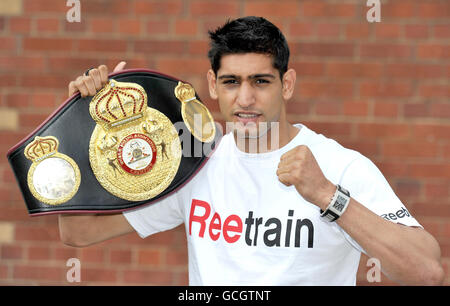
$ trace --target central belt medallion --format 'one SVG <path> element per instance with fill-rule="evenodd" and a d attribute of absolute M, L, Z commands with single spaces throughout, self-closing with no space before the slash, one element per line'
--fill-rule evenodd
<path fill-rule="evenodd" d="M 89 105 L 90 114 L 97 124 L 91 136 L 89 151 L 89 160 L 94 174 L 101 185 L 110 193 L 120 198 L 131 201 L 140 201 L 150 199 L 158 195 L 168 187 L 177 173 L 181 159 L 181 145 L 176 128 L 164 114 L 147 106 L 147 92 L 139 84 L 120 82 L 111 79 L 108 84 L 94 96 Z"/>

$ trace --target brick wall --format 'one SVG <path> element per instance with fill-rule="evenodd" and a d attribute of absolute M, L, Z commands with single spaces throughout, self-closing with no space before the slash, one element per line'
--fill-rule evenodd
<path fill-rule="evenodd" d="M 82 284 L 136 284 L 187 285 L 187 254 L 183 227 L 142 240 L 135 233 L 84 249 L 67 248 L 60 242 L 56 216 L 32 218 L 28 215 L 5 156 L 7 150 L 31 131 L 66 98 L 66 84 L 87 68 L 105 63 L 112 67 L 120 60 L 126 60 L 129 68 L 146 67 L 177 76 L 193 83 L 203 100 L 220 120 L 217 106 L 209 100 L 205 79 L 208 63 L 205 55 L 207 50 L 206 30 L 222 24 L 227 18 L 248 15 L 259 15 L 267 17 L 281 28 L 287 36 L 292 52 L 291 66 L 298 71 L 297 96 L 288 105 L 291 122 L 300 122 L 366 155 L 377 164 L 401 199 L 424 227 L 438 239 L 447 275 L 446 284 L 450 284 L 450 85 L 450 2 L 446 0 L 381 0 L 381 23 L 368 23 L 366 19 L 368 8 L 362 0 L 249 1 L 161 0 L 81 0 L 81 23 L 66 22 L 66 0 L 1 0 L 0 6 L 0 285 L 66 284 L 67 260 L 74 257 L 80 259 Z M 367 257 L 362 257 L 357 283 L 366 285 Z M 383 275 L 381 284 L 392 284 Z"/>

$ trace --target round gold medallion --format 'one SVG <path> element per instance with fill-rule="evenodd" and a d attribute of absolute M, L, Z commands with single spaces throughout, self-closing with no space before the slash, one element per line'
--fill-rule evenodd
<path fill-rule="evenodd" d="M 176 128 L 164 114 L 155 109 L 148 107 L 145 92 L 138 84 L 115 82 L 109 85 L 100 92 L 91 100 L 91 114 L 98 123 L 91 136 L 89 151 L 90 164 L 94 174 L 101 185 L 110 193 L 120 198 L 131 201 L 139 201 L 151 199 L 165 190 L 173 180 L 178 170 L 181 160 L 181 145 Z"/>

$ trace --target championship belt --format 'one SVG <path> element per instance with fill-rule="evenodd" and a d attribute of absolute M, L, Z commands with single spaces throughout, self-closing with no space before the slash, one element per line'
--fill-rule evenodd
<path fill-rule="evenodd" d="M 199 171 L 215 148 L 221 136 L 208 109 L 202 104 L 191 85 L 169 76 L 147 70 L 127 70 L 110 75 L 110 80 L 95 96 L 82 98 L 79 93 L 68 99 L 32 133 L 8 151 L 7 156 L 16 178 L 30 215 L 39 215 L 55 213 L 107 213 L 123 211 L 155 202 L 179 189 Z"/>

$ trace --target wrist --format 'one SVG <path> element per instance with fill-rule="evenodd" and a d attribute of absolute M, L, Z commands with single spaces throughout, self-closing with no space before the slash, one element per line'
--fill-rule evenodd
<path fill-rule="evenodd" d="M 335 193 L 330 203 L 325 210 L 320 210 L 321 217 L 328 220 L 329 222 L 333 222 L 340 218 L 340 216 L 344 213 L 350 202 L 350 194 L 348 190 L 337 184 Z"/>
<path fill-rule="evenodd" d="M 321 210 L 325 210 L 327 208 L 331 201 L 336 191 L 337 187 L 337 186 L 329 181 L 327 181 L 327 185 L 323 188 L 319 198 L 316 204 Z"/>

